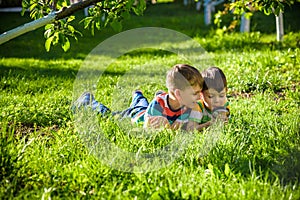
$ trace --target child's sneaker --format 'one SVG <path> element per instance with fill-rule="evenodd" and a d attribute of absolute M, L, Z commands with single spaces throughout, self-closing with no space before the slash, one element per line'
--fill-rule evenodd
<path fill-rule="evenodd" d="M 95 110 L 98 114 L 105 115 L 108 111 L 108 113 L 110 112 L 109 108 L 106 107 L 106 106 L 99 102 L 95 100 L 93 100 L 91 106 L 92 110 Z"/>
<path fill-rule="evenodd" d="M 75 112 L 79 109 L 81 108 L 85 108 L 89 107 L 93 110 L 94 110 L 98 113 L 103 115 L 107 112 L 110 111 L 107 107 L 95 100 L 95 99 L 92 93 L 89 92 L 85 92 L 77 99 L 72 107 L 72 111 Z"/>
<path fill-rule="evenodd" d="M 89 92 L 84 92 L 74 103 L 72 107 L 72 111 L 75 112 L 76 112 L 76 110 L 81 108 L 84 107 L 85 107 L 91 104 L 94 99 L 94 96 Z"/>

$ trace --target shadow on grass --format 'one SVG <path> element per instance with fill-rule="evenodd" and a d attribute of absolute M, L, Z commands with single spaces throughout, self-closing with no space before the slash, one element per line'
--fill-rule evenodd
<path fill-rule="evenodd" d="M 74 79 L 76 75 L 77 71 L 76 69 L 66 68 L 58 68 L 60 67 L 54 68 L 48 68 L 30 67 L 27 69 L 17 66 L 1 66 L 0 72 L 0 78 L 5 77 L 9 79 L 9 78 L 16 77 L 28 78 L 28 82 L 29 81 L 34 79 L 31 79 L 35 77 L 35 79 L 40 78 L 44 78 L 46 79 L 50 77 L 54 77 L 60 79 L 60 78 L 69 79 Z"/>
<path fill-rule="evenodd" d="M 276 173 L 278 177 L 284 184 L 293 183 L 300 183 L 300 149 L 296 147 L 287 150 L 287 153 L 280 155 L 278 159 L 280 161 L 279 163 L 274 165 L 271 169 Z"/>
<path fill-rule="evenodd" d="M 248 159 L 239 159 L 236 163 L 231 165 L 234 169 L 234 174 L 239 174 L 243 177 L 250 177 L 267 180 L 273 183 L 277 179 L 283 186 L 298 184 L 300 181 L 300 153 L 299 149 L 293 149 L 295 150 L 290 150 L 287 154 L 283 155 L 278 155 L 276 159 L 280 159 L 282 163 L 275 164 L 270 162 L 266 159 L 260 158 L 256 158 L 258 157 L 252 158 L 256 161 L 251 161 Z M 226 166 L 222 166 L 219 168 L 223 168 Z"/>
<path fill-rule="evenodd" d="M 10 79 L 14 77 L 18 79 L 18 78 L 22 78 L 23 81 L 28 82 L 35 80 L 42 79 L 48 80 L 49 78 L 64 79 L 64 80 L 68 79 L 72 80 L 76 78 L 78 70 L 77 69 L 67 68 L 47 68 L 31 67 L 27 69 L 21 68 L 23 67 L 13 66 L 1 66 L 0 71 L 0 78 L 6 77 L 4 78 L 9 79 Z M 127 71 L 123 70 L 117 71 L 108 69 L 104 71 L 95 69 L 93 70 L 89 70 L 88 69 L 87 74 L 101 74 L 105 76 L 121 76 Z M 1 81 L 0 84 L 2 83 Z"/>

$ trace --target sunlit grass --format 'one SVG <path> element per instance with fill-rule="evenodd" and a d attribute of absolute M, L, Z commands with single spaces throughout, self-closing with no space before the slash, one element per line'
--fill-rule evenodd
<path fill-rule="evenodd" d="M 157 170 L 138 174 L 136 163 L 132 162 L 132 173 L 115 170 L 89 147 L 95 144 L 92 135 L 87 135 L 91 143 L 86 143 L 79 133 L 70 108 L 73 99 L 75 78 L 89 52 L 104 39 L 116 33 L 107 28 L 94 37 L 81 38 L 78 43 L 72 43 L 71 51 L 64 54 L 56 46 L 48 55 L 44 49 L 41 29 L 23 36 L 0 47 L 0 171 L 0 198 L 7 199 L 175 199 L 299 199 L 300 143 L 299 136 L 300 69 L 298 33 L 287 34 L 284 43 L 275 43 L 275 37 L 261 33 L 218 35 L 208 28 L 202 33 L 192 21 L 187 20 L 179 24 L 180 18 L 193 18 L 195 12 L 176 4 L 160 4 L 151 6 L 143 18 L 135 18 L 130 22 L 125 22 L 127 28 L 165 24 L 168 28 L 176 27 L 195 39 L 207 50 L 214 64 L 223 69 L 228 79 L 228 97 L 231 103 L 231 117 L 229 123 L 215 134 L 207 130 L 202 133 L 195 133 L 186 137 L 194 139 L 175 160 L 162 168 L 159 162 Z M 153 98 L 154 92 L 159 89 L 165 89 L 164 77 L 166 70 L 174 64 L 182 61 L 177 55 L 159 50 L 142 49 L 119 57 L 115 62 L 108 66 L 97 84 L 96 99 L 104 103 L 114 111 L 129 105 L 132 89 L 141 89 L 149 100 Z M 107 140 L 126 152 L 139 153 L 153 153 L 166 146 L 180 133 L 169 131 L 143 132 L 141 128 L 122 123 L 110 118 L 99 118 L 98 122 Z M 205 135 L 213 139 L 219 136 L 216 145 L 209 145 L 212 140 L 205 140 Z M 182 16 L 167 17 L 170 11 Z M 159 17 L 160 10 L 163 16 L 161 20 L 156 20 L 153 16 Z M 99 66 L 104 63 L 95 63 L 91 68 Z M 93 147 L 101 149 L 104 145 L 100 144 Z M 144 75 L 133 76 L 135 71 Z M 178 13 L 170 10 L 182 8 Z M 187 48 L 182 42 L 178 47 Z"/>

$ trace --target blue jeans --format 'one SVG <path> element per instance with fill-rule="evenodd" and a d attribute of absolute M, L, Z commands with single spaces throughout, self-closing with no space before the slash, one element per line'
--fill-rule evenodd
<path fill-rule="evenodd" d="M 112 112 L 112 115 L 118 115 L 122 117 L 120 118 L 129 117 L 135 122 L 137 120 L 139 120 L 135 118 L 145 112 L 149 104 L 147 99 L 143 96 L 142 92 L 138 91 L 136 91 L 133 96 L 132 101 L 129 108 L 126 109 L 122 111 L 118 111 Z"/>
<path fill-rule="evenodd" d="M 87 92 L 83 93 L 77 100 L 72 108 L 74 112 L 75 108 L 81 108 L 81 107 L 85 108 L 90 107 L 90 108 L 103 116 L 107 116 L 109 112 L 113 116 L 117 116 L 117 115 L 121 118 L 130 117 L 134 123 L 135 122 L 142 120 L 143 122 L 143 118 L 140 118 L 140 116 L 143 117 L 143 114 L 146 110 L 149 104 L 147 99 L 143 96 L 142 92 L 138 91 L 136 91 L 133 95 L 132 101 L 129 108 L 126 109 L 122 111 L 117 111 L 111 112 L 109 108 L 103 104 L 94 99 L 94 97 L 91 93 Z"/>

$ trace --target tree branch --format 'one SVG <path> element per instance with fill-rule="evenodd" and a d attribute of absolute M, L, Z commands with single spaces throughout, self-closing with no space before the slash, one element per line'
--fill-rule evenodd
<path fill-rule="evenodd" d="M 31 22 L 25 24 L 13 29 L 3 33 L 0 36 L 0 45 L 4 43 L 21 35 L 34 30 L 43 26 L 47 24 L 52 23 L 56 20 L 55 19 L 56 14 L 53 12 L 44 17 Z"/>
<path fill-rule="evenodd" d="M 81 10 L 98 2 L 105 1 L 103 0 L 86 0 L 84 1 L 78 2 L 68 7 L 66 7 L 62 9 L 56 13 L 56 20 L 61 19 L 62 19 L 75 13 L 76 11 Z"/>
<path fill-rule="evenodd" d="M 0 35 L 0 45 L 4 43 L 21 35 L 34 30 L 43 26 L 47 24 L 52 23 L 56 20 L 62 19 L 71 15 L 75 13 L 76 11 L 84 9 L 84 8 L 94 4 L 98 2 L 105 1 L 103 0 L 86 0 L 70 5 L 72 6 L 66 7 L 64 8 L 59 11 L 55 12 L 53 12 L 44 17 L 31 22 L 25 24 L 9 31 L 5 32 Z"/>

